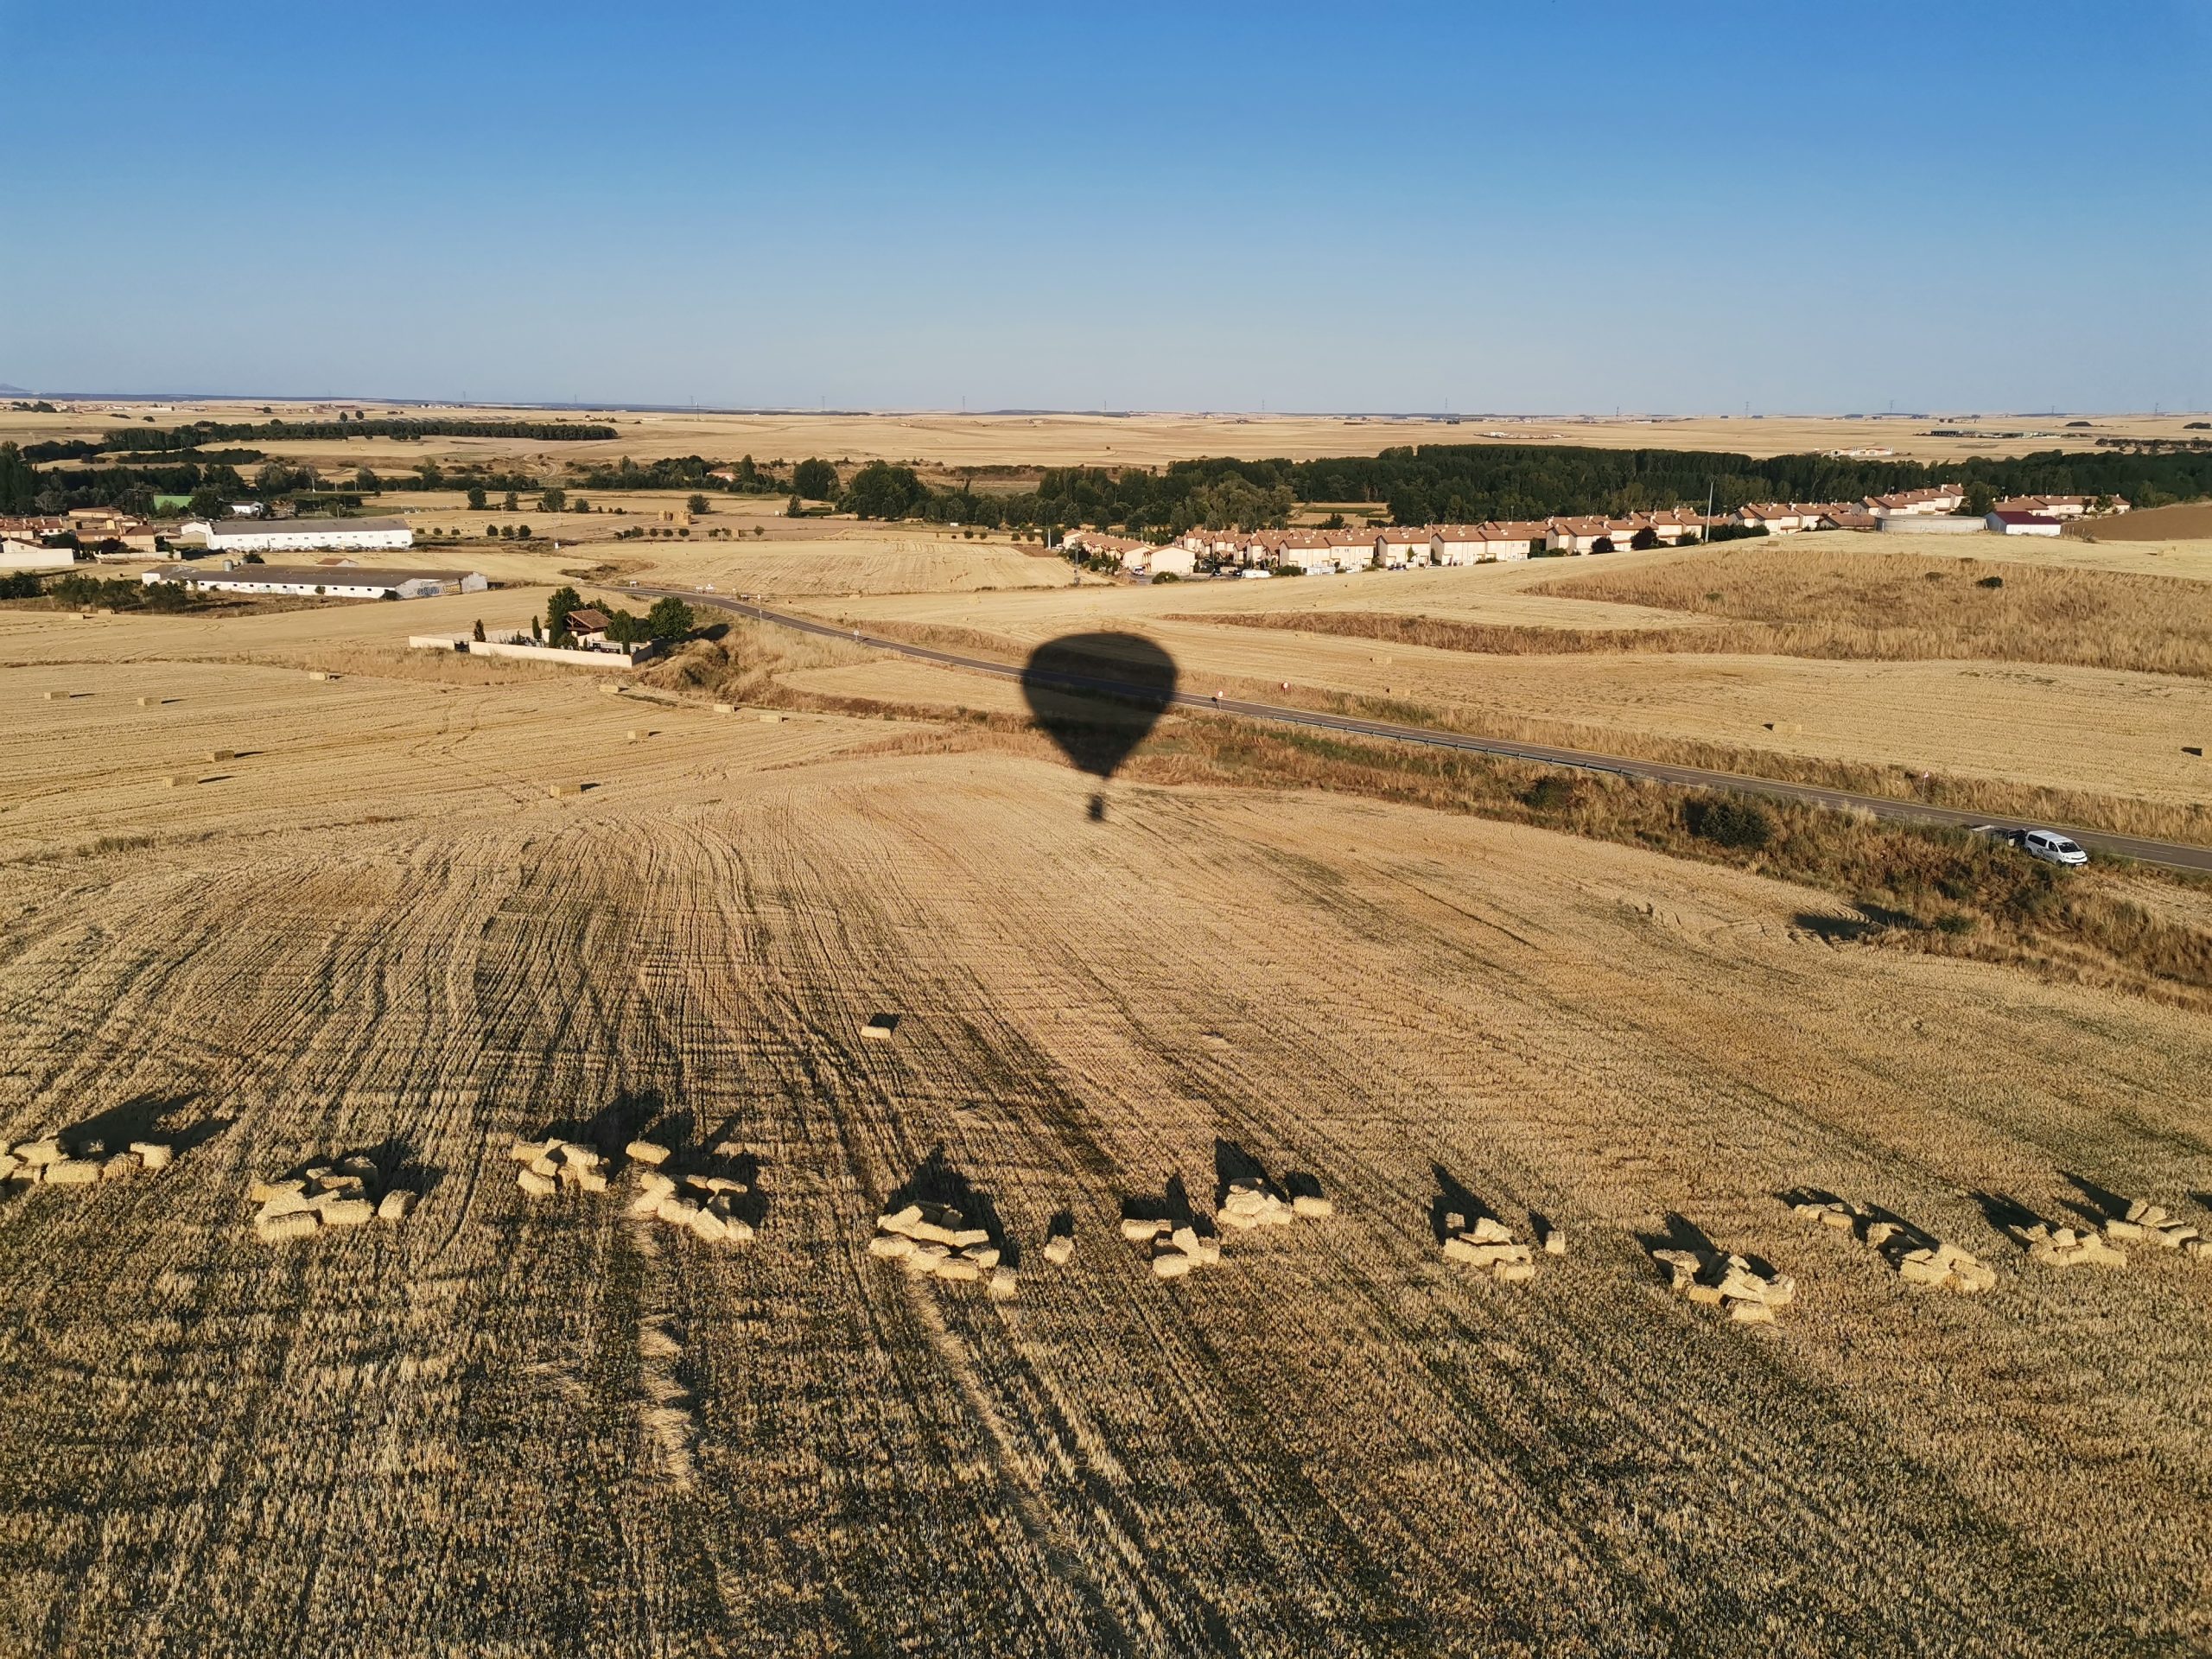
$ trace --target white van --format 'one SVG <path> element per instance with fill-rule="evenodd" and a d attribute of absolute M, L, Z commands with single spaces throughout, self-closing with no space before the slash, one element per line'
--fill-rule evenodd
<path fill-rule="evenodd" d="M 2056 830 L 2005 829 L 1994 825 L 1977 825 L 1974 833 L 1990 836 L 2014 846 L 2043 861 L 2067 867 L 2083 866 L 2088 861 L 2088 854 L 2076 843 Z"/>

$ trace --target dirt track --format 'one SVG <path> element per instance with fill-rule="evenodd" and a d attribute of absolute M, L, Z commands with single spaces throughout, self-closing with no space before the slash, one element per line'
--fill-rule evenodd
<path fill-rule="evenodd" d="M 1992 969 L 1854 946 L 1853 920 L 1799 889 L 1545 833 L 1326 799 L 1112 786 L 1104 824 L 1084 821 L 1085 779 L 1005 755 L 872 753 L 918 729 L 814 716 L 775 724 L 645 708 L 546 677 L 470 686 L 142 659 L 16 743 L 20 775 L 71 779 L 0 819 L 1 1122 L 12 1140 L 137 1102 L 203 1140 L 156 1180 L 19 1193 L 0 1206 L 0 1630 L 41 1652 L 764 1651 L 1720 1653 L 2084 1651 L 2102 1642 L 2202 1643 L 2212 1493 L 2203 1268 L 2152 1255 L 2114 1274 L 2036 1268 L 1992 1229 L 1971 1194 L 1999 1192 L 2064 1219 L 2068 1172 L 2186 1209 L 2212 1182 L 2199 1120 L 2212 1043 L 2200 1019 Z M 596 1114 L 738 1139 L 764 1160 L 762 1236 L 741 1254 L 624 1222 L 605 1200 L 524 1198 L 506 1143 Z M 1337 1218 L 1230 1240 L 1223 1267 L 1163 1285 L 1113 1231 L 1122 1201 L 1178 1176 L 1210 1211 L 1221 1142 L 1320 1178 Z M 1023 1268 L 1017 1302 L 906 1276 L 863 1253 L 877 1206 L 937 1148 L 992 1197 Z M 428 1188 L 413 1221 L 271 1249 L 245 1228 L 245 1183 L 320 1145 L 383 1145 Z M 1892 1205 L 1999 1268 L 1986 1299 L 1915 1295 L 1866 1249 L 1799 1223 L 1773 1195 L 1803 1182 Z M 1669 1293 L 1643 1253 L 1675 1216 L 1797 1275 L 1802 1294 L 1772 1330 L 1733 1328 Z M 1491 1285 L 1442 1262 L 1430 1224 L 1441 1172 L 1521 1230 L 1541 1211 L 1573 1239 L 1529 1286 Z M 272 739 L 217 783 L 157 789 L 177 721 L 256 718 Z M 639 1358 L 644 1327 L 674 1334 L 678 1395 L 657 1393 Z M 1035 1253 L 1064 1205 L 1080 1245 L 1065 1268 Z M 674 1468 L 649 1413 L 678 1413 L 692 1472 Z M 166 674 L 189 701 L 141 712 L 127 694 Z M 859 1040 L 880 1009 L 905 1015 L 893 1044 Z"/>

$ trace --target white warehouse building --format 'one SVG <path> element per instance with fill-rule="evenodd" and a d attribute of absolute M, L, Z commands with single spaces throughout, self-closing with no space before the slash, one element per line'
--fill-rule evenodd
<path fill-rule="evenodd" d="M 367 568 L 355 565 L 289 567 L 249 563 L 214 569 L 173 569 L 144 572 L 141 581 L 146 585 L 169 584 L 202 589 L 251 594 L 378 600 L 389 593 L 403 599 L 441 596 L 445 594 L 484 592 L 489 587 L 486 576 L 477 572 L 439 572 Z"/>
<path fill-rule="evenodd" d="M 398 518 L 355 518 L 284 520 L 240 518 L 191 521 L 181 526 L 180 535 L 202 542 L 211 550 L 233 554 L 322 550 L 403 550 L 413 546 L 412 530 Z"/>

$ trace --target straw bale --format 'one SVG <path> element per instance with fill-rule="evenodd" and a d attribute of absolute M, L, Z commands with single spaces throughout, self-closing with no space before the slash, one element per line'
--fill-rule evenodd
<path fill-rule="evenodd" d="M 173 1160 L 173 1148 L 167 1143 L 143 1141 L 130 1141 L 129 1150 L 138 1156 L 143 1167 L 150 1171 L 162 1169 L 169 1166 Z"/>
<path fill-rule="evenodd" d="M 1334 1215 L 1333 1202 L 1325 1198 L 1308 1194 L 1302 1194 L 1292 1198 L 1293 1212 L 1298 1217 L 1306 1218 L 1329 1218 Z"/>
<path fill-rule="evenodd" d="M 1774 1322 L 1776 1316 L 1772 1307 L 1765 1302 L 1749 1299 L 1738 1299 L 1728 1301 L 1727 1310 L 1732 1319 L 1738 1323 L 1770 1324 Z"/>
<path fill-rule="evenodd" d="M 0 1153 L 0 1182 L 13 1179 L 22 1166 L 21 1160 L 11 1153 Z"/>
<path fill-rule="evenodd" d="M 724 1219 L 709 1209 L 702 1209 L 691 1217 L 690 1224 L 691 1231 L 703 1242 L 718 1243 L 723 1239 L 728 1230 Z"/>
<path fill-rule="evenodd" d="M 982 1270 L 975 1262 L 964 1256 L 953 1255 L 936 1264 L 936 1274 L 941 1279 L 970 1283 L 981 1278 Z"/>
<path fill-rule="evenodd" d="M 552 1195 L 557 1189 L 556 1181 L 550 1177 L 540 1173 L 535 1166 L 520 1170 L 518 1173 L 518 1184 L 529 1195 L 541 1198 Z"/>
<path fill-rule="evenodd" d="M 114 1154 L 105 1160 L 101 1166 L 101 1179 L 105 1180 L 125 1179 L 137 1173 L 143 1166 L 143 1160 L 134 1153 L 126 1151 Z"/>
<path fill-rule="evenodd" d="M 1018 1280 L 1014 1270 L 1008 1267 L 1000 1266 L 991 1271 L 987 1285 L 987 1292 L 992 1300 L 1005 1301 L 1014 1300 L 1017 1294 Z"/>
<path fill-rule="evenodd" d="M 308 1236 L 320 1230 L 320 1219 L 312 1211 L 302 1210 L 275 1217 L 257 1217 L 254 1223 L 256 1233 L 264 1242 L 273 1243 Z"/>
<path fill-rule="evenodd" d="M 1179 1251 L 1167 1250 L 1154 1257 L 1151 1265 L 1155 1276 L 1163 1279 L 1184 1276 L 1189 1274 L 1194 1264 L 1191 1257 Z"/>
<path fill-rule="evenodd" d="M 16 1154 L 26 1165 L 35 1166 L 50 1165 L 62 1161 L 66 1154 L 56 1139 L 48 1138 L 21 1143 L 15 1149 Z"/>
<path fill-rule="evenodd" d="M 1535 1272 L 1534 1263 L 1525 1261 L 1508 1261 L 1501 1260 L 1492 1265 L 1492 1278 L 1498 1282 L 1523 1282 L 1533 1279 Z"/>
<path fill-rule="evenodd" d="M 1065 1265 L 1073 1256 L 1075 1246 L 1073 1237 L 1065 1234 L 1058 1234 L 1048 1239 L 1042 1250 L 1046 1260 L 1056 1265 Z"/>
<path fill-rule="evenodd" d="M 910 1234 L 914 1226 L 923 1220 L 924 1212 L 918 1205 L 910 1204 L 899 1211 L 880 1215 L 877 1220 L 880 1230 L 893 1233 Z"/>
<path fill-rule="evenodd" d="M 101 1178 L 102 1166 L 99 1162 L 87 1159 L 66 1159 L 49 1164 L 46 1168 L 45 1181 L 54 1185 L 87 1185 L 98 1182 Z"/>
<path fill-rule="evenodd" d="M 652 1141 L 641 1138 L 631 1141 L 626 1149 L 626 1155 L 636 1163 L 656 1167 L 664 1163 L 671 1154 L 669 1148 Z"/>
<path fill-rule="evenodd" d="M 404 1220 L 410 1214 L 418 1197 L 412 1190 L 396 1187 L 385 1192 L 377 1205 L 377 1215 L 380 1220 L 395 1223 Z"/>

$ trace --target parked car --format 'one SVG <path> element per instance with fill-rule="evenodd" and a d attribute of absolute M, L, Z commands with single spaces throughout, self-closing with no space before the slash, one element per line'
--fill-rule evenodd
<path fill-rule="evenodd" d="M 1975 832 L 1990 836 L 2005 842 L 2044 861 L 2067 867 L 2085 866 L 2089 860 L 2087 852 L 2070 838 L 2055 830 L 2035 829 L 2007 829 L 1992 825 L 1978 826 Z"/>

